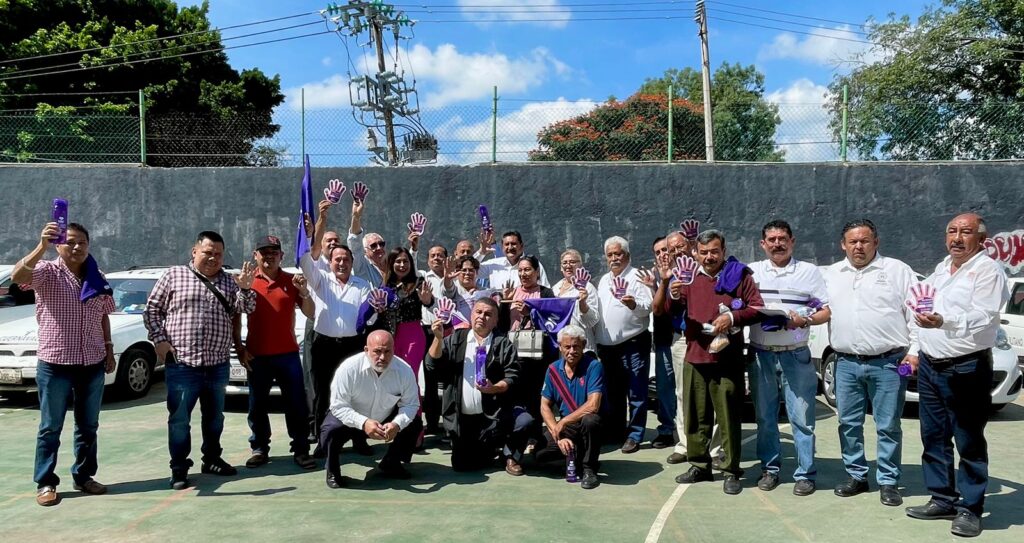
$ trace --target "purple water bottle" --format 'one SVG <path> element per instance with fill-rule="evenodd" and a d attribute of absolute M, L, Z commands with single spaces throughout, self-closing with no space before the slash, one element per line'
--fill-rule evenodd
<path fill-rule="evenodd" d="M 52 215 L 52 221 L 56 222 L 59 230 L 57 236 L 51 241 L 55 244 L 62 244 L 66 243 L 67 230 L 68 224 L 68 203 L 66 199 L 56 198 L 53 200 Z"/>
<path fill-rule="evenodd" d="M 575 483 L 579 481 L 576 470 L 575 461 L 574 459 L 575 453 L 573 450 L 567 457 L 566 472 L 566 482 Z"/>
<path fill-rule="evenodd" d="M 475 362 L 475 376 L 476 384 L 480 386 L 486 385 L 486 376 L 485 369 L 487 353 L 485 346 L 478 346 L 476 351 Z"/>
<path fill-rule="evenodd" d="M 486 231 L 490 231 L 494 229 L 490 219 L 487 207 L 484 205 L 479 205 L 478 211 L 480 218 L 481 224 L 481 228 Z"/>
<path fill-rule="evenodd" d="M 903 362 L 899 364 L 897 371 L 900 376 L 905 378 L 910 376 L 913 372 L 912 366 L 907 362 Z"/>

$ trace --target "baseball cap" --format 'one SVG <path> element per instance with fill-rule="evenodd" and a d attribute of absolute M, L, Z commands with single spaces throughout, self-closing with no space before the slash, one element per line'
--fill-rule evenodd
<path fill-rule="evenodd" d="M 255 244 L 255 250 L 259 250 L 265 248 L 270 248 L 272 247 L 281 250 L 281 242 L 279 237 L 273 236 L 264 236 L 259 238 L 258 238 Z"/>

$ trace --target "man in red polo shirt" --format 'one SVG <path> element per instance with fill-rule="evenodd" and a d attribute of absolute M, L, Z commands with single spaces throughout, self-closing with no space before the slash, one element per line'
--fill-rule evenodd
<path fill-rule="evenodd" d="M 252 288 L 256 293 L 256 309 L 248 318 L 248 331 L 242 364 L 248 368 L 249 394 L 248 422 L 252 433 L 249 440 L 252 454 L 245 464 L 251 469 L 268 463 L 271 431 L 268 413 L 269 393 L 275 380 L 284 398 L 286 426 L 291 440 L 291 450 L 296 464 L 305 469 L 314 469 L 315 461 L 309 456 L 308 427 L 308 409 L 298 345 L 295 336 L 295 307 L 300 307 L 307 318 L 313 318 L 314 306 L 303 277 L 285 272 L 280 267 L 283 254 L 280 239 L 274 236 L 265 236 L 257 239 L 253 256 L 258 266 Z"/>

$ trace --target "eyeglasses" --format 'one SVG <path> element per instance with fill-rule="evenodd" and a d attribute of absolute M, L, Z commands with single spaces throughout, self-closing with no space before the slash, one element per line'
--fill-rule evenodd
<path fill-rule="evenodd" d="M 565 268 L 566 267 L 575 266 L 573 265 L 578 265 L 582 262 L 579 260 L 566 260 L 561 262 L 561 267 Z"/>
<path fill-rule="evenodd" d="M 369 248 L 372 249 L 384 248 L 386 244 L 383 240 L 378 242 L 370 243 Z"/>

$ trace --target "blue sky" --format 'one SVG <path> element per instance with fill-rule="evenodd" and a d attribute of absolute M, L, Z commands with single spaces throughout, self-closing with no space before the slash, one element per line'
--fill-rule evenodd
<path fill-rule="evenodd" d="M 414 39 L 406 41 L 408 53 L 399 55 L 408 80 L 415 71 L 425 125 L 442 141 L 442 161 L 463 163 L 489 160 L 490 117 L 492 86 L 498 84 L 500 96 L 499 159 L 521 160 L 540 126 L 588 109 L 612 95 L 625 99 L 648 77 L 659 77 L 667 68 L 700 67 L 700 51 L 691 1 L 541 0 L 460 0 L 407 2 L 399 0 L 394 4 L 417 20 Z M 864 0 L 848 3 L 817 2 L 797 0 L 708 0 L 712 67 L 727 61 L 754 64 L 765 74 L 768 99 L 780 104 L 783 120 L 778 140 L 795 143 L 786 147 L 789 160 L 829 159 L 835 146 L 806 144 L 826 136 L 820 104 L 830 79 L 851 66 L 841 62 L 868 48 L 867 44 L 799 33 L 806 32 L 863 41 L 861 24 L 871 18 L 884 21 L 890 13 L 917 17 L 929 2 Z M 348 57 L 339 37 L 331 34 L 226 52 L 235 69 L 257 67 L 269 74 L 279 74 L 289 98 L 276 117 L 285 126 L 280 137 L 296 153 L 298 88 L 306 87 L 307 150 L 322 162 L 364 164 L 365 133 L 350 120 L 348 100 Z M 327 2 L 247 0 L 212 0 L 210 17 L 219 27 L 322 9 Z M 317 20 L 313 15 L 260 27 L 225 31 L 224 36 Z M 348 45 L 358 71 L 363 71 L 362 50 L 352 38 Z M 325 27 L 313 26 L 267 35 L 267 39 L 312 32 Z M 794 14 L 801 18 L 755 10 L 751 8 Z M 261 37 L 228 42 L 234 44 L 258 41 Z"/>

